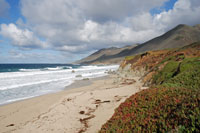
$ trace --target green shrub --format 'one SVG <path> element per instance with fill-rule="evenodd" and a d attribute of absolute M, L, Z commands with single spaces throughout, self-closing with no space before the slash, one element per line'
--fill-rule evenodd
<path fill-rule="evenodd" d="M 200 63 L 199 58 L 187 58 L 183 60 L 179 66 L 179 70 L 179 72 L 174 77 L 170 77 L 170 79 L 165 79 L 162 84 L 162 86 L 167 87 L 179 87 L 191 89 L 199 89 L 200 87 Z M 166 68 L 162 70 L 159 74 L 161 74 L 162 76 L 160 77 L 163 77 L 163 73 L 165 74 L 166 70 L 164 70 L 169 68 L 167 66 Z M 169 70 L 171 73 L 171 75 L 175 74 L 173 72 Z M 174 69 L 178 69 L 178 68 L 174 68 Z M 156 83 L 158 84 L 157 81 Z M 158 74 L 157 76 L 159 76 Z"/>
<path fill-rule="evenodd" d="M 171 77 L 172 79 L 173 74 L 176 72 L 179 65 L 179 62 L 173 61 L 171 61 L 167 63 L 164 68 L 155 75 L 153 77 L 153 84 L 154 84 L 158 85 L 163 83 L 170 79 Z"/>
<path fill-rule="evenodd" d="M 195 85 L 197 89 L 200 85 L 200 58 L 198 57 L 194 57 L 196 58 L 185 58 L 182 62 L 178 62 L 173 60 L 170 60 L 165 66 L 165 67 L 156 74 L 153 77 L 153 84 L 156 85 L 162 85 L 172 87 L 178 87 L 193 88 Z"/>
<path fill-rule="evenodd" d="M 184 87 L 190 89 L 199 89 L 200 87 L 200 70 L 195 70 L 197 71 L 186 71 L 169 80 L 161 86 L 170 87 Z"/>

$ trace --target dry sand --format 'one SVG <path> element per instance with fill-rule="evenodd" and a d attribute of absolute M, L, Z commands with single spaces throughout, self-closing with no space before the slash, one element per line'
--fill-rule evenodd
<path fill-rule="evenodd" d="M 124 82 L 116 82 L 116 76 L 108 76 L 97 80 L 81 81 L 77 82 L 70 87 L 74 89 L 65 90 L 54 94 L 50 94 L 14 103 L 6 105 L 0 107 L 0 132 L 3 133 L 11 132 L 20 133 L 43 133 L 47 132 L 64 133 L 71 133 L 84 132 L 93 133 L 97 132 L 101 127 L 114 113 L 114 109 L 118 107 L 125 99 L 142 89 L 142 84 L 139 80 L 139 77 L 135 77 L 135 83 L 123 81 Z"/>

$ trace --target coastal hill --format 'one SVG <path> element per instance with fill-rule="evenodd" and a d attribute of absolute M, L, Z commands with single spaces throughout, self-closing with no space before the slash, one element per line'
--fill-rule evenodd
<path fill-rule="evenodd" d="M 121 63 L 119 71 L 118 70 L 119 75 L 133 76 L 140 76 L 145 86 L 150 87 L 135 94 L 130 97 L 116 109 L 111 119 L 107 121 L 107 123 L 102 126 L 100 133 L 109 132 L 179 132 L 200 132 L 200 68 L 200 42 L 196 42 L 181 48 L 167 49 L 164 50 L 150 51 L 140 54 L 133 56 L 126 57 L 124 61 Z"/>
<path fill-rule="evenodd" d="M 109 59 L 103 59 L 105 58 L 117 55 L 118 54 L 123 51 L 129 50 L 137 46 L 138 45 L 129 45 L 121 48 L 113 47 L 109 48 L 105 48 L 101 49 L 87 57 L 80 60 L 74 63 L 79 64 L 102 64 L 100 63 L 106 64 L 108 62 L 111 64 L 115 64 L 120 62 L 120 61 L 124 59 L 122 57 Z"/>
<path fill-rule="evenodd" d="M 135 45 L 130 46 L 121 48 L 116 48 L 114 47 L 106 49 L 102 49 L 83 59 L 80 59 L 82 60 L 75 62 L 78 64 L 113 64 L 120 63 L 124 57 L 141 53 L 152 50 L 158 50 L 171 48 L 175 48 L 182 47 L 189 44 L 199 41 L 200 41 L 200 24 L 194 26 L 190 26 L 181 24 L 162 35 L 137 46 Z"/>

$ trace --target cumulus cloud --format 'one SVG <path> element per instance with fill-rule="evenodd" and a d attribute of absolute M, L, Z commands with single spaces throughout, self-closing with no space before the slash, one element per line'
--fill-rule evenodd
<path fill-rule="evenodd" d="M 148 28 L 144 30 L 140 29 L 138 32 L 138 30 L 134 30 L 130 27 L 127 27 L 114 22 L 110 22 L 102 25 L 90 20 L 84 24 L 84 28 L 79 31 L 79 35 L 81 40 L 87 42 L 98 42 L 104 44 L 111 44 L 109 45 L 116 44 L 124 44 L 128 43 L 129 44 L 133 42 L 142 42 L 144 41 L 144 37 L 145 35 L 145 40 L 147 40 L 154 36 L 158 35 L 159 34 L 155 30 Z"/>
<path fill-rule="evenodd" d="M 8 15 L 8 11 L 10 7 L 10 5 L 4 0 L 0 0 L 0 17 L 6 17 L 4 16 Z"/>
<path fill-rule="evenodd" d="M 26 23 L 19 19 L 16 24 L 2 24 L 0 34 L 10 39 L 14 45 L 22 47 L 39 48 L 46 48 L 60 51 L 64 51 L 74 53 L 83 53 L 83 51 L 93 51 L 100 48 L 115 46 L 123 46 L 128 44 L 141 43 L 162 34 L 168 30 L 181 23 L 192 25 L 200 23 L 200 0 L 178 0 L 172 9 L 167 11 L 163 10 L 161 13 L 153 15 L 149 13 L 151 9 L 160 7 L 168 0 L 150 0 L 152 1 L 141 0 L 83 0 L 21 0 L 21 10 L 22 14 L 26 19 Z"/>
<path fill-rule="evenodd" d="M 85 0 L 87 1 L 78 0 L 74 1 L 70 0 L 45 0 L 41 1 L 37 0 L 21 0 L 22 9 L 21 10 L 23 15 L 27 20 L 28 28 L 32 30 L 36 34 L 46 39 L 51 48 L 58 50 L 72 52 L 88 51 L 104 47 L 117 46 L 121 46 L 134 43 L 142 42 L 147 40 L 155 36 L 160 34 L 160 32 L 155 30 L 149 29 L 145 30 L 133 29 L 134 25 L 127 21 L 127 18 L 130 18 L 136 16 L 136 21 L 140 13 L 147 12 L 152 8 L 162 5 L 166 0 L 154 0 L 150 2 L 148 1 L 142 0 L 139 2 L 135 0 L 104 0 L 100 1 L 92 0 Z"/>
<path fill-rule="evenodd" d="M 78 8 L 79 7 L 87 18 L 88 19 L 99 22 L 103 22 L 112 20 L 116 21 L 120 21 L 124 19 L 128 16 L 136 15 L 143 12 L 147 12 L 152 8 L 161 6 L 166 0 L 153 0 L 149 1 L 143 0 L 138 1 L 138 0 L 96 0 L 90 0 L 82 1 L 84 0 L 79 0 L 75 2 Z"/>
<path fill-rule="evenodd" d="M 159 14 L 155 16 L 154 21 L 159 26 L 166 30 L 168 30 L 172 28 L 178 24 L 185 24 L 192 25 L 199 24 L 200 22 L 200 1 L 196 0 L 178 0 L 175 4 L 173 9 L 170 10 L 166 12 L 167 11 L 162 12 Z"/>
<path fill-rule="evenodd" d="M 14 24 L 12 23 L 8 25 L 4 24 L 1 24 L 1 29 L 0 34 L 5 37 L 6 37 L 12 41 L 12 45 L 13 44 L 20 47 L 27 47 L 27 48 L 31 47 L 35 48 L 33 47 L 40 47 L 42 48 L 47 47 L 45 42 L 44 42 L 40 40 L 35 36 L 33 35 L 35 34 L 27 29 L 20 29 Z"/>

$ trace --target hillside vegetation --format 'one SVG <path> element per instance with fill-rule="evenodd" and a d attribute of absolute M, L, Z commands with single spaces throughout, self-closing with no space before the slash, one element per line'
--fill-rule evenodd
<path fill-rule="evenodd" d="M 114 114 L 110 120 L 105 124 L 101 128 L 100 132 L 104 133 L 105 132 L 200 132 L 200 42 L 199 42 L 177 49 L 170 49 L 158 51 L 150 51 L 139 55 L 126 57 L 124 61 L 121 65 L 122 70 L 129 64 L 131 64 L 130 71 L 144 71 L 142 77 L 144 84 L 150 86 L 149 89 L 144 90 L 134 95 L 129 98 L 116 109 Z"/>

